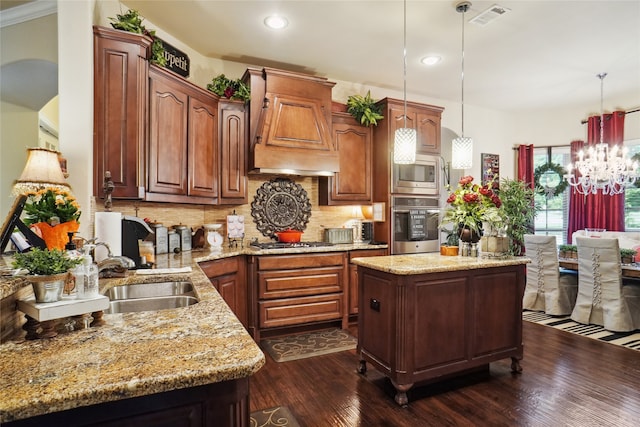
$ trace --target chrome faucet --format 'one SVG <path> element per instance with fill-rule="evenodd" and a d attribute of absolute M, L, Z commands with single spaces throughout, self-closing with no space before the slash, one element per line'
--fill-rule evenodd
<path fill-rule="evenodd" d="M 125 256 L 114 256 L 108 244 L 104 242 L 97 241 L 97 238 L 89 239 L 90 240 L 84 239 L 86 245 L 94 251 L 97 246 L 104 246 L 107 251 L 107 258 L 97 262 L 99 277 L 120 277 L 129 269 L 135 267 L 135 262 L 131 259 Z"/>

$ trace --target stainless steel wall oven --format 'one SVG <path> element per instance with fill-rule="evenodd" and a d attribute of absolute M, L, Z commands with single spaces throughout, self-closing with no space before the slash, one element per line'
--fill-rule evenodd
<path fill-rule="evenodd" d="M 438 228 L 441 212 L 439 199 L 435 197 L 422 197 L 414 196 L 410 197 L 398 196 L 393 196 L 391 206 L 391 254 L 404 254 L 428 252 L 439 252 L 439 237 L 440 233 Z"/>

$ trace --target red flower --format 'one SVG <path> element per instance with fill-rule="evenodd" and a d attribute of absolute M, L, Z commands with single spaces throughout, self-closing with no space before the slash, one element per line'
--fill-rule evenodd
<path fill-rule="evenodd" d="M 463 186 L 469 184 L 473 181 L 474 178 L 471 176 L 465 176 L 461 178 L 460 177 L 459 184 Z"/>
<path fill-rule="evenodd" d="M 446 202 L 449 203 L 453 203 L 456 199 L 456 195 L 457 194 L 454 193 L 450 194 Z"/>
<path fill-rule="evenodd" d="M 478 202 L 479 198 L 478 199 L 478 194 L 472 193 L 467 193 L 463 195 L 463 200 L 467 203 L 473 203 Z"/>
<path fill-rule="evenodd" d="M 234 94 L 235 93 L 235 89 L 229 86 L 225 89 L 224 94 L 225 97 L 230 99 Z"/>

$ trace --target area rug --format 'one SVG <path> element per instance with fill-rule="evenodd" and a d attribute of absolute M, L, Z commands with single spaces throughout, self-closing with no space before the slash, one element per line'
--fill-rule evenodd
<path fill-rule="evenodd" d="M 297 421 L 286 406 L 280 406 L 252 412 L 250 416 L 250 427 L 273 427 L 277 426 L 296 427 L 301 427 Z"/>
<path fill-rule="evenodd" d="M 523 320 L 552 327 L 591 338 L 596 339 L 640 351 L 640 330 L 629 332 L 613 332 L 606 330 L 601 326 L 595 325 L 586 325 L 575 322 L 568 316 L 550 316 L 541 312 L 523 311 Z"/>
<path fill-rule="evenodd" d="M 282 362 L 307 358 L 326 354 L 348 350 L 355 349 L 357 344 L 357 339 L 344 330 L 334 328 L 331 329 L 293 335 L 277 338 L 265 340 L 261 342 L 263 349 L 277 362 Z"/>

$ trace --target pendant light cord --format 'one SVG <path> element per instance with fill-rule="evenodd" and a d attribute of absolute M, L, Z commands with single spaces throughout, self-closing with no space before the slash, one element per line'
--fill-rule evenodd
<path fill-rule="evenodd" d="M 465 34 L 465 13 L 469 6 L 466 4 L 462 4 L 458 6 L 458 11 L 461 12 L 462 28 L 461 53 L 461 117 L 462 121 L 461 128 L 461 135 L 464 139 L 464 68 Z"/>
<path fill-rule="evenodd" d="M 404 0 L 403 19 L 403 78 L 404 82 L 403 86 L 404 108 L 404 128 L 408 127 L 407 126 L 407 106 L 406 85 L 407 63 L 406 35 L 406 0 Z"/>

